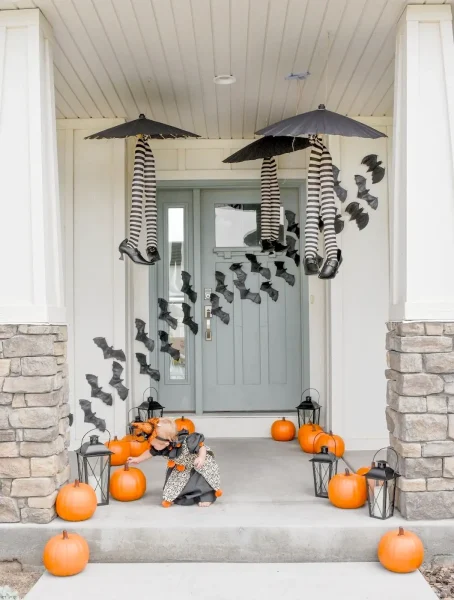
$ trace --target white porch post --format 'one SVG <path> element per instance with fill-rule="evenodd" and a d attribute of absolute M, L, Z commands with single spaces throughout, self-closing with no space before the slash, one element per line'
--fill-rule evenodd
<path fill-rule="evenodd" d="M 69 469 L 67 456 L 69 411 L 66 377 L 66 322 L 63 291 L 61 228 L 58 189 L 52 47 L 52 29 L 37 8 L 36 10 L 0 11 L 0 245 L 1 267 L 0 302 L 0 522 L 28 522 L 47 523 L 55 516 L 54 505 L 58 487 L 68 479 Z"/>
<path fill-rule="evenodd" d="M 447 5 L 407 6 L 399 24 L 396 49 L 392 207 L 391 214 L 391 298 L 389 332 L 387 341 L 388 365 L 387 419 L 391 443 L 399 456 L 400 481 L 400 509 L 406 518 L 454 518 L 454 395 L 454 354 L 453 350 L 454 320 L 454 279 L 451 266 L 454 255 L 454 52 L 451 7 Z"/>

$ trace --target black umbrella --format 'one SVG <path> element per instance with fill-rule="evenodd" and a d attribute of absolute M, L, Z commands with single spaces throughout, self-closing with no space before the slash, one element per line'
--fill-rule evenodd
<path fill-rule="evenodd" d="M 270 136 L 288 136 L 292 137 L 299 136 L 320 135 L 324 134 L 333 135 L 339 135 L 349 137 L 358 137 L 375 139 L 381 137 L 387 137 L 385 134 L 355 120 L 331 111 L 327 110 L 323 104 L 320 104 L 318 109 L 288 118 L 255 132 L 259 135 Z"/>
<path fill-rule="evenodd" d="M 227 163 L 237 163 L 254 160 L 268 158 L 308 148 L 310 143 L 308 138 L 295 138 L 284 136 L 266 136 L 251 143 L 244 147 L 227 158 L 222 162 Z"/>
<path fill-rule="evenodd" d="M 144 114 L 140 114 L 139 118 L 88 136 L 86 139 L 124 138 L 137 136 L 141 135 L 157 139 L 176 138 L 199 137 L 198 135 L 170 125 L 147 119 Z"/>

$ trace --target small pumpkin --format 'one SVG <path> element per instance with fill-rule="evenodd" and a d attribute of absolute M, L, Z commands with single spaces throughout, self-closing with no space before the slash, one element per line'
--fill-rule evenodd
<path fill-rule="evenodd" d="M 345 444 L 343 440 L 340 436 L 333 434 L 331 430 L 329 433 L 324 432 L 320 432 L 316 437 L 314 445 L 315 452 L 318 453 L 321 451 L 322 446 L 327 446 L 330 452 L 334 454 L 339 458 L 343 456 L 345 449 Z"/>
<path fill-rule="evenodd" d="M 182 417 L 175 420 L 175 422 L 178 431 L 185 430 L 186 430 L 191 434 L 195 432 L 195 426 L 193 422 L 189 419 L 183 416 Z"/>
<path fill-rule="evenodd" d="M 271 434 L 272 438 L 276 441 L 290 441 L 294 439 L 296 431 L 295 425 L 291 421 L 287 421 L 284 416 L 282 419 L 275 421 L 272 425 L 271 430 Z"/>
<path fill-rule="evenodd" d="M 130 468 L 128 464 L 126 464 L 123 469 L 117 470 L 111 475 L 110 482 L 110 492 L 113 498 L 119 501 L 125 502 L 138 500 L 143 496 L 146 490 L 146 477 L 140 469 L 134 468 Z"/>
<path fill-rule="evenodd" d="M 365 466 L 360 468 L 356 471 L 356 474 L 363 476 L 369 472 L 371 468 L 370 466 L 368 467 Z"/>
<path fill-rule="evenodd" d="M 133 435 L 127 434 L 129 435 L 124 436 L 121 441 L 129 442 L 130 446 L 130 456 L 137 457 L 144 453 L 150 447 L 148 442 L 143 436 L 139 435 Z"/>
<path fill-rule="evenodd" d="M 51 538 L 46 544 L 43 553 L 43 563 L 48 572 L 55 576 L 63 577 L 75 575 L 83 571 L 87 564 L 89 559 L 89 548 L 85 539 L 80 535 L 63 531 L 62 533 Z"/>
<path fill-rule="evenodd" d="M 97 500 L 96 493 L 90 485 L 80 482 L 76 479 L 73 483 L 69 483 L 65 485 L 59 490 L 56 501 L 56 511 L 59 517 L 67 521 L 81 521 L 89 519 L 94 513 L 97 507 Z"/>
<path fill-rule="evenodd" d="M 120 466 L 125 464 L 127 460 L 131 455 L 130 447 L 130 443 L 127 441 L 118 440 L 116 435 L 113 440 L 105 443 L 106 447 L 114 453 L 111 456 L 111 462 L 112 466 Z"/>
<path fill-rule="evenodd" d="M 301 426 L 298 432 L 298 441 L 302 450 L 308 453 L 314 453 L 314 443 L 315 439 L 319 433 L 323 432 L 323 428 L 316 424 L 308 423 Z"/>
<path fill-rule="evenodd" d="M 383 535 L 378 546 L 378 559 L 383 566 L 390 571 L 397 573 L 409 573 L 417 570 L 422 565 L 424 558 L 424 548 L 422 542 L 418 536 L 412 532 L 399 527 L 399 529 L 390 531 Z"/>
<path fill-rule="evenodd" d="M 344 473 L 340 473 L 332 477 L 328 485 L 328 497 L 331 503 L 338 508 L 347 509 L 355 509 L 364 505 L 366 501 L 367 497 L 365 482 L 364 477 L 351 472 L 347 468 Z"/>

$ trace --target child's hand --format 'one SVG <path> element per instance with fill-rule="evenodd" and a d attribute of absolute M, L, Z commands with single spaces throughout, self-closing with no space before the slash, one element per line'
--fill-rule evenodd
<path fill-rule="evenodd" d="M 127 459 L 127 463 L 130 465 L 136 465 L 140 464 L 141 460 L 140 462 L 139 457 L 130 457 Z"/>
<path fill-rule="evenodd" d="M 205 461 L 205 457 L 203 456 L 198 455 L 194 461 L 194 467 L 197 469 L 201 469 L 203 466 Z"/>

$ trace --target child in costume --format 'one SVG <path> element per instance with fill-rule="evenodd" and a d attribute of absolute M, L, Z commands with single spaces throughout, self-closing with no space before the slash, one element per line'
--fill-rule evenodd
<path fill-rule="evenodd" d="M 137 465 L 153 456 L 163 456 L 168 459 L 166 476 L 163 491 L 163 500 L 162 505 L 167 508 L 174 504 L 186 506 L 196 504 L 200 507 L 209 507 L 221 494 L 219 469 L 211 449 L 204 444 L 204 435 L 197 433 L 190 434 L 187 430 L 178 431 L 174 421 L 168 418 L 152 419 L 152 430 L 150 434 L 150 448 L 138 457 L 128 459 L 129 464 Z"/>

